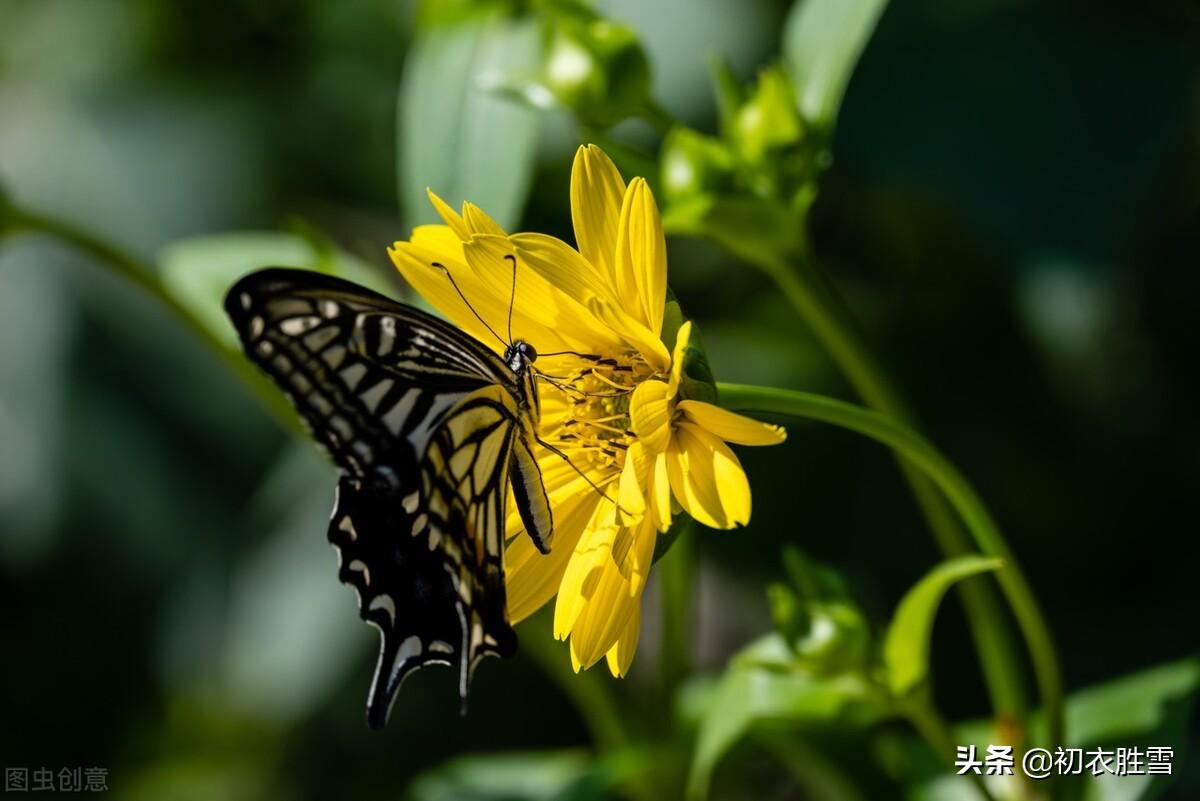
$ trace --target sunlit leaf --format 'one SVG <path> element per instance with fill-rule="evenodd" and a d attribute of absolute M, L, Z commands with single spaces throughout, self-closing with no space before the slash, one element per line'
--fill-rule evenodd
<path fill-rule="evenodd" d="M 714 689 L 702 717 L 688 783 L 688 798 L 701 799 L 706 797 L 712 772 L 723 755 L 755 727 L 783 724 L 789 727 L 863 726 L 881 719 L 889 713 L 889 704 L 863 675 L 849 673 L 833 676 L 818 676 L 789 665 L 790 650 L 779 635 L 771 634 L 753 643 L 737 656 L 727 672 Z"/>
<path fill-rule="evenodd" d="M 418 33 L 407 62 L 399 102 L 399 169 L 400 195 L 407 221 L 414 224 L 438 221 L 425 193 L 430 187 L 456 209 L 464 199 L 476 203 L 508 230 L 519 221 L 533 172 L 539 117 L 536 111 L 494 91 L 497 85 L 537 65 L 539 47 L 536 27 L 530 22 L 516 22 L 496 10 L 447 24 L 429 25 Z"/>
<path fill-rule="evenodd" d="M 932 570 L 915 585 L 902 599 L 885 636 L 883 654 L 890 687 L 896 695 L 903 695 L 925 679 L 929 669 L 930 638 L 937 610 L 945 593 L 957 582 L 974 575 L 1001 568 L 1001 560 L 976 556 L 965 556 L 942 563 Z"/>
<path fill-rule="evenodd" d="M 811 124 L 831 126 L 836 119 L 846 87 L 861 54 L 888 0 L 797 0 L 785 24 L 783 43 L 784 58 L 795 87 L 799 107 L 802 114 Z"/>
<path fill-rule="evenodd" d="M 1173 765 L 1177 768 L 1187 759 L 1188 728 L 1200 683 L 1200 660 L 1189 659 L 1158 666 L 1075 692 L 1066 699 L 1066 748 L 1108 748 L 1162 746 L 1174 749 Z M 1156 797 L 1175 779 L 1175 775 L 1139 775 L 1119 776 L 1106 774 L 1099 777 L 1086 776 L 1059 778 L 1059 782 L 1070 786 L 1068 796 L 1088 801 L 1144 801 Z M 912 796 L 915 801 L 967 801 L 981 797 L 970 781 L 960 777 L 927 775 L 919 781 Z M 955 742 L 984 748 L 995 740 L 991 721 L 978 721 L 956 727 Z M 1030 721 L 1032 740 L 1045 736 L 1044 716 L 1038 711 Z"/>

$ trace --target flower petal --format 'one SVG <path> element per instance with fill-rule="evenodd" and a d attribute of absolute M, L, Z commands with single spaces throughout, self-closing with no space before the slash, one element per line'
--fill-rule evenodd
<path fill-rule="evenodd" d="M 413 244 L 425 249 L 443 253 L 457 262 L 463 263 L 462 248 L 462 241 L 450 226 L 444 225 L 419 225 L 414 228 L 409 241 Z"/>
<path fill-rule="evenodd" d="M 522 258 L 517 260 L 509 238 L 481 233 L 462 245 L 465 257 L 478 283 L 492 288 L 492 296 L 502 296 L 499 326 L 492 316 L 486 317 L 502 338 L 509 338 L 508 317 L 510 306 L 512 311 L 512 335 L 532 342 L 538 350 L 545 352 L 586 349 L 608 349 L 619 345 L 622 340 L 578 303 L 528 266 Z M 516 268 L 514 285 L 514 263 Z"/>
<path fill-rule="evenodd" d="M 669 355 L 659 337 L 642 323 L 624 310 L 614 288 L 606 276 L 601 275 L 597 268 L 564 242 L 554 237 L 540 234 L 522 233 L 510 237 L 518 255 L 536 272 L 576 301 L 594 319 L 643 355 L 655 369 L 667 369 Z"/>
<path fill-rule="evenodd" d="M 538 610 L 557 593 L 569 560 L 577 545 L 587 523 L 593 515 L 597 501 L 586 495 L 576 495 L 574 503 L 554 506 L 555 526 L 552 549 L 549 554 L 541 554 L 523 533 L 511 540 L 505 551 L 505 578 L 508 612 L 511 621 L 514 625 Z"/>
<path fill-rule="evenodd" d="M 470 237 L 471 233 L 467 224 L 460 214 L 456 212 L 431 189 L 427 188 L 427 195 L 435 209 L 447 225 L 461 241 L 467 241 Z"/>
<path fill-rule="evenodd" d="M 620 562 L 609 560 L 604 565 L 593 595 L 571 631 L 571 647 L 582 667 L 588 668 L 611 650 L 626 629 L 629 621 L 638 611 L 653 557 L 657 534 L 650 520 L 646 518 L 641 525 L 619 530 L 616 540 L 630 542 L 622 554 L 612 553 Z"/>
<path fill-rule="evenodd" d="M 646 503 L 641 481 L 637 469 L 637 461 L 627 452 L 624 465 L 620 475 L 617 499 L 619 505 L 618 516 L 622 523 L 627 526 L 637 525 L 646 513 Z"/>
<path fill-rule="evenodd" d="M 487 346 L 502 353 L 503 347 L 471 310 L 453 287 L 443 271 L 432 265 L 441 263 L 452 275 L 465 296 L 470 299 L 472 307 L 482 315 L 486 311 L 497 321 L 506 319 L 507 299 L 502 307 L 489 288 L 480 284 L 462 259 L 462 245 L 456 241 L 453 252 L 446 248 L 436 249 L 408 242 L 396 242 L 388 252 L 394 264 L 411 287 L 441 314 L 451 322 Z M 439 244 L 443 238 L 433 234 L 432 230 L 425 230 L 424 243 Z"/>
<path fill-rule="evenodd" d="M 639 177 L 631 182 L 624 196 L 618 225 L 616 255 L 616 272 L 618 291 L 626 309 L 656 336 L 661 334 L 667 279 L 666 245 L 659 212 L 650 187 L 644 179 Z"/>
<path fill-rule="evenodd" d="M 558 639 L 566 639 L 572 632 L 581 615 L 597 593 L 599 585 L 607 567 L 611 566 L 611 550 L 619 528 L 613 517 L 611 504 L 601 503 L 593 508 L 593 513 L 586 526 L 570 557 L 559 588 L 554 617 L 554 636 Z"/>
<path fill-rule="evenodd" d="M 510 238 L 518 253 L 531 268 L 584 306 L 589 306 L 597 300 L 613 305 L 617 304 L 615 291 L 606 275 L 591 262 L 566 243 L 555 237 L 538 233 L 517 233 Z"/>
<path fill-rule="evenodd" d="M 635 609 L 626 625 L 625 629 L 620 635 L 616 643 L 606 654 L 607 663 L 612 675 L 617 678 L 623 678 L 628 672 L 633 660 L 639 639 L 641 619 L 640 603 Z"/>
<path fill-rule="evenodd" d="M 629 584 L 610 560 L 597 569 L 598 575 L 591 590 L 590 596 L 570 633 L 571 648 L 581 666 L 586 669 L 594 664 L 611 648 L 625 627 L 637 606 L 638 599 L 630 595 Z"/>
<path fill-rule="evenodd" d="M 506 236 L 506 231 L 478 206 L 468 201 L 463 203 L 463 218 L 472 234 L 483 234 L 501 236 Z"/>
<path fill-rule="evenodd" d="M 712 527 L 726 529 L 749 523 L 751 511 L 751 495 L 748 479 L 735 454 L 717 437 L 692 423 L 683 422 L 677 425 L 675 440 L 682 454 L 682 468 L 685 492 L 683 496 L 676 495 L 687 510 L 695 516 L 694 510 L 699 509 L 708 516 L 710 520 L 697 519 Z"/>
<path fill-rule="evenodd" d="M 649 454 L 657 454 L 666 449 L 671 437 L 671 426 L 672 404 L 668 392 L 668 384 L 658 380 L 647 380 L 637 385 L 631 397 L 629 411 L 631 427 Z"/>
<path fill-rule="evenodd" d="M 675 407 L 686 416 L 688 420 L 725 441 L 743 445 L 758 446 L 779 444 L 786 440 L 787 432 L 783 427 L 761 422 L 707 403 L 691 400 L 682 400 Z"/>
<path fill-rule="evenodd" d="M 668 472 L 668 457 L 666 451 L 655 455 L 653 465 L 651 498 L 654 515 L 659 531 L 664 532 L 668 530 L 671 524 L 672 515 L 671 488 Z"/>
<path fill-rule="evenodd" d="M 669 397 L 674 398 L 678 392 L 678 388 L 682 380 L 684 360 L 687 346 L 689 342 L 693 323 L 689 320 L 684 322 L 678 330 L 671 358 L 671 372 L 668 384 L 669 388 L 668 393 Z"/>
<path fill-rule="evenodd" d="M 615 257 L 618 237 L 617 232 L 626 187 L 621 175 L 609 157 L 599 148 L 592 144 L 578 148 L 572 167 L 570 194 L 573 227 L 579 251 L 587 261 L 596 266 L 611 288 L 610 294 L 616 294 Z"/>

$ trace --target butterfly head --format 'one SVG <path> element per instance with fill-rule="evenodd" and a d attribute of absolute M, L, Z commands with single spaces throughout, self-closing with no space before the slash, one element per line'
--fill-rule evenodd
<path fill-rule="evenodd" d="M 504 360 L 511 370 L 518 375 L 523 374 L 529 366 L 536 361 L 538 355 L 536 349 L 527 341 L 518 339 L 506 347 L 504 355 Z"/>

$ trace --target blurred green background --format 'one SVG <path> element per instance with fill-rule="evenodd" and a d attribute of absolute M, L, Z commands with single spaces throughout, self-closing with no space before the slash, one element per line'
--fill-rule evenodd
<path fill-rule="evenodd" d="M 1182 0 L 1138 3 L 894 0 L 884 14 L 850 83 L 809 229 L 817 253 L 929 434 L 977 484 L 1021 556 L 1057 636 L 1069 687 L 1080 687 L 1198 652 L 1194 505 L 1200 496 L 1200 270 L 1200 5 Z M 489 768 L 555 788 L 580 775 L 571 798 L 606 797 L 584 787 L 588 729 L 547 658 L 485 663 L 478 674 L 469 717 L 458 718 L 452 671 L 422 671 L 401 692 L 387 732 L 368 732 L 362 714 L 376 634 L 358 621 L 324 537 L 334 472 L 311 447 L 283 430 L 209 349 L 152 300 L 82 256 L 42 238 L 12 237 L 0 249 L 0 733 L 0 763 L 7 767 L 108 766 L 111 792 L 125 799 L 461 798 L 428 773 L 463 753 L 555 752 Z M 190 265 L 317 260 L 327 238 L 359 269 L 402 294 L 383 249 L 430 215 L 417 201 L 427 183 L 456 203 L 466 193 L 511 227 L 569 236 L 569 161 L 582 135 L 567 116 L 508 106 L 481 129 L 456 103 L 506 103 L 470 95 L 489 70 L 523 65 L 537 38 L 521 30 L 443 44 L 411 3 L 260 0 L 0 0 L 0 185 L 20 205 L 76 223 L 186 283 Z M 688 645 L 700 670 L 717 671 L 738 647 L 771 628 L 762 583 L 780 579 L 779 550 L 790 542 L 843 571 L 876 624 L 938 556 L 888 452 L 837 430 L 799 425 L 784 448 L 742 451 L 756 496 L 753 525 L 738 532 L 703 532 L 695 541 L 702 562 Z M 670 283 L 700 325 L 716 377 L 854 397 L 773 286 L 760 274 L 699 240 L 670 241 Z M 723 54 L 744 81 L 777 55 L 788 1 L 606 0 L 595 7 L 640 34 L 653 68 L 655 94 L 671 114 L 704 131 L 716 126 L 706 56 Z M 934 652 L 939 704 L 955 720 L 986 715 L 987 706 L 961 612 L 950 604 L 938 625 Z M 630 704 L 674 714 L 657 683 L 658 631 L 649 621 L 631 676 L 618 683 L 597 667 L 590 676 Z M 717 783 L 718 798 L 809 798 L 753 754 L 738 779 Z M 406 130 L 450 130 L 445 152 L 424 153 Z M 1200 798 L 1200 770 L 1193 764 L 1167 797 Z M 654 134 L 634 126 L 616 134 L 650 151 Z M 519 628 L 524 643 L 550 636 L 544 620 Z M 570 667 L 566 647 L 541 645 L 560 671 Z"/>

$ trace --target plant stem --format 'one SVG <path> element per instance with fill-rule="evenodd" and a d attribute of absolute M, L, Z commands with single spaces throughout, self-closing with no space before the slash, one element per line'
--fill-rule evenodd
<path fill-rule="evenodd" d="M 22 233 L 39 234 L 61 242 L 89 256 L 160 303 L 187 326 L 197 337 L 208 345 L 216 356 L 242 381 L 284 427 L 292 431 L 300 431 L 300 425 L 296 414 L 282 396 L 248 360 L 220 343 L 192 313 L 165 289 L 155 272 L 115 246 L 65 222 L 8 205 L 8 226 L 0 233 L 0 237 Z"/>
<path fill-rule="evenodd" d="M 961 517 L 982 553 L 1005 560 L 1005 568 L 995 574 L 1026 641 L 1048 723 L 1049 743 L 1063 743 L 1063 701 L 1061 679 L 1057 657 L 1050 632 L 1030 586 L 998 527 L 973 487 L 943 455 L 919 434 L 882 414 L 835 399 L 803 392 L 740 385 L 718 384 L 720 404 L 731 409 L 790 415 L 836 425 L 869 437 L 896 450 L 934 482 Z"/>
<path fill-rule="evenodd" d="M 915 695 L 904 706 L 903 711 L 916 730 L 930 746 L 941 760 L 953 769 L 954 765 L 953 756 L 956 752 L 956 744 L 952 731 L 935 708 L 926 692 Z M 977 789 L 986 801 L 996 801 L 981 776 L 969 771 L 968 776 L 972 779 Z"/>
<path fill-rule="evenodd" d="M 909 411 L 857 335 L 842 304 L 822 274 L 806 259 L 797 259 L 794 267 L 786 260 L 760 248 L 735 248 L 735 253 L 760 267 L 772 278 L 867 406 L 902 422 L 910 422 Z M 958 587 L 993 707 L 1004 728 L 1012 728 L 1025 717 L 1025 691 L 1009 628 L 994 590 L 985 578 L 973 578 Z M 934 484 L 901 455 L 898 463 L 942 553 L 949 558 L 972 552 L 970 543 Z"/>
<path fill-rule="evenodd" d="M 695 579 L 696 558 L 693 532 L 690 525 L 679 536 L 671 549 L 657 566 L 661 596 L 661 619 L 662 631 L 660 661 L 661 698 L 668 708 L 680 681 L 690 672 L 691 662 L 689 647 L 692 639 L 689 635 L 692 629 L 690 623 L 692 592 Z"/>
<path fill-rule="evenodd" d="M 587 671 L 577 674 L 571 670 L 563 648 L 552 638 L 546 614 L 540 613 L 530 620 L 543 622 L 526 622 L 523 627 L 537 629 L 531 636 L 522 638 L 523 647 L 555 683 L 580 713 L 598 752 L 602 754 L 609 754 L 629 748 L 632 744 L 620 715 L 610 687 L 599 674 Z M 633 776 L 622 787 L 634 801 L 651 801 L 658 797 L 646 776 Z"/>

